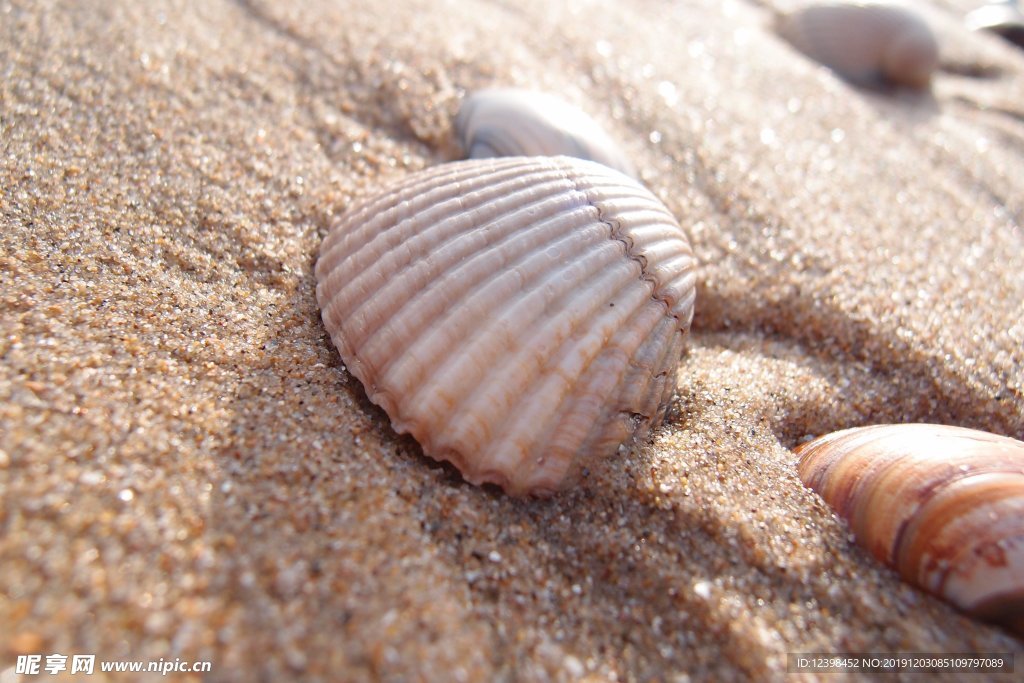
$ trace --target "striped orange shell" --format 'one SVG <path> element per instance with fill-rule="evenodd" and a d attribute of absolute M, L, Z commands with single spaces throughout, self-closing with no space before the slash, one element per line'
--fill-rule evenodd
<path fill-rule="evenodd" d="M 1024 442 L 971 429 L 931 424 L 906 424 L 854 428 L 830 434 L 800 446 L 799 474 L 806 485 L 818 492 L 849 524 L 857 540 L 878 558 L 898 570 L 902 577 L 977 617 L 1001 623 L 1024 636 Z"/>
<path fill-rule="evenodd" d="M 696 265 L 687 238 L 664 205 L 635 181 L 601 164 L 565 157 L 514 157 L 456 162 L 421 171 L 356 204 L 341 217 L 324 241 L 316 268 L 317 294 L 324 322 L 349 371 L 361 381 L 371 400 L 384 408 L 396 430 L 412 434 L 431 458 L 450 461 L 474 484 L 494 482 L 513 495 L 547 495 L 570 484 L 589 459 L 609 456 L 623 443 L 660 422 L 675 387 L 677 366 L 693 314 Z"/>

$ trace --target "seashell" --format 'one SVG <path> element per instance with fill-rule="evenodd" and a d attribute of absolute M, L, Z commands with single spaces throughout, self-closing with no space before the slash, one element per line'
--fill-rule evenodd
<path fill-rule="evenodd" d="M 943 598 L 974 617 L 1001 623 L 1019 635 L 1024 635 L 1024 442 L 966 428 L 927 424 L 866 426 L 832 433 L 797 447 L 800 477 L 848 522 L 857 540 L 877 558 L 897 569 L 903 579 Z"/>
<path fill-rule="evenodd" d="M 527 90 L 495 88 L 478 91 L 465 99 L 455 120 L 456 131 L 469 158 L 487 158 L 509 156 L 549 156 L 564 155 L 596 161 L 635 178 L 635 169 L 626 156 L 596 121 L 579 109 L 551 95 Z"/>
<path fill-rule="evenodd" d="M 979 7 L 968 14 L 965 18 L 965 24 L 968 29 L 974 31 L 988 31 L 999 35 L 1008 41 L 1020 47 L 1024 47 L 1024 14 L 1014 0 L 1004 2 L 995 2 Z"/>
<path fill-rule="evenodd" d="M 692 317 L 695 292 L 695 261 L 686 236 L 668 210 L 640 184 L 604 165 L 566 157 L 517 157 L 455 162 L 420 171 L 351 207 L 335 224 L 323 242 L 316 269 L 317 295 L 324 323 L 349 371 L 361 381 L 371 400 L 384 408 L 396 430 L 412 434 L 428 456 L 453 463 L 472 484 L 495 483 L 513 495 L 548 495 L 569 485 L 591 459 L 609 456 L 631 437 L 640 437 L 661 421 L 675 386 L 677 367 Z"/>
<path fill-rule="evenodd" d="M 922 88 L 928 87 L 931 76 L 938 64 L 938 46 L 933 33 L 921 18 L 907 9 L 880 3 L 835 2 L 811 5 L 778 17 L 776 27 L 779 34 L 806 55 L 832 69 L 851 82 L 863 85 L 893 84 Z"/>

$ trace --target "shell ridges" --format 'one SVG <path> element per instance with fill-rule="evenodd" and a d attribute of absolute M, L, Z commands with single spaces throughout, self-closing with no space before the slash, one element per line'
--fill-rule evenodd
<path fill-rule="evenodd" d="M 371 399 L 386 410 L 396 430 L 412 433 L 428 455 L 453 462 L 471 483 L 495 482 L 514 495 L 551 493 L 570 484 L 588 459 L 612 454 L 622 442 L 658 423 L 675 385 L 676 368 L 693 311 L 675 309 L 692 303 L 693 255 L 685 236 L 663 205 L 634 181 L 600 164 L 561 157 L 466 161 L 425 170 L 353 206 L 326 237 L 317 266 L 317 294 L 327 329 L 351 373 L 361 381 Z"/>

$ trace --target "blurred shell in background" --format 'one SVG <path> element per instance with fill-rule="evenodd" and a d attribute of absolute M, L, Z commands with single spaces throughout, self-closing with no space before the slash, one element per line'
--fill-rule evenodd
<path fill-rule="evenodd" d="M 455 120 L 456 131 L 469 159 L 511 156 L 552 156 L 563 155 L 596 161 L 631 176 L 636 177 L 634 166 L 618 146 L 596 121 L 579 109 L 549 94 L 518 89 L 486 89 L 474 93 L 465 99 Z"/>
<path fill-rule="evenodd" d="M 1001 623 L 1019 635 L 1024 635 L 1024 442 L 984 432 L 957 427 L 927 424 L 866 426 L 832 433 L 797 447 L 800 478 L 848 522 L 857 540 L 876 557 L 896 569 L 905 580 L 943 598 L 975 617 Z"/>
<path fill-rule="evenodd" d="M 932 74 L 938 66 L 939 52 L 935 37 L 925 21 L 908 9 L 881 3 L 860 3 L 836 2 L 815 4 L 778 17 L 776 27 L 779 34 L 806 55 L 832 69 L 851 82 L 862 85 L 900 85 L 918 88 L 928 88 Z"/>
<path fill-rule="evenodd" d="M 622 443 L 643 435 L 662 420 L 676 385 L 677 367 L 693 314 L 696 265 L 687 237 L 662 203 L 635 181 L 601 164 L 565 157 L 520 157 L 455 162 L 423 170 L 352 206 L 326 236 L 316 268 L 317 294 L 324 322 L 350 373 L 362 382 L 371 400 L 385 409 L 396 431 L 411 433 L 431 457 L 452 462 L 472 484 L 496 483 L 512 495 L 548 495 L 571 484 L 590 462 L 614 454 Z"/>

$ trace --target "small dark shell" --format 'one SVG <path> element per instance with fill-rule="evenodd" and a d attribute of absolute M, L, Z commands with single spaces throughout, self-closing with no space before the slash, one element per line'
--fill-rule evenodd
<path fill-rule="evenodd" d="M 1015 2 L 996 2 L 981 7 L 968 14 L 965 18 L 965 24 L 971 31 L 985 31 L 997 34 L 1008 41 L 1024 49 L 1024 15 Z"/>

